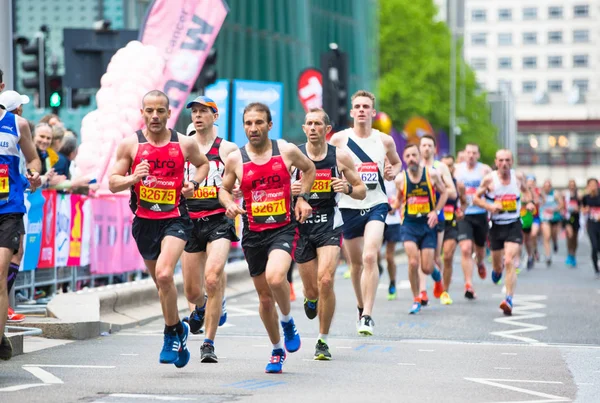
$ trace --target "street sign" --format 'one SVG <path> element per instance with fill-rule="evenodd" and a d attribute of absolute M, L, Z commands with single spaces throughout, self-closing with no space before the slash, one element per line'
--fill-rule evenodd
<path fill-rule="evenodd" d="M 323 77 L 321 71 L 315 68 L 307 68 L 301 72 L 298 78 L 297 89 L 298 97 L 305 111 L 307 112 L 311 109 L 316 108 L 322 108 L 323 104 Z"/>

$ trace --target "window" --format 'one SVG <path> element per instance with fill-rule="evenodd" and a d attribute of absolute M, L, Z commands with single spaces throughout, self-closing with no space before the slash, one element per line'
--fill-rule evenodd
<path fill-rule="evenodd" d="M 486 11 L 487 10 L 481 9 L 475 9 L 471 11 L 472 21 L 477 22 L 485 22 L 487 18 Z"/>
<path fill-rule="evenodd" d="M 562 66 L 562 60 L 563 62 L 562 56 L 549 56 L 548 59 L 548 67 L 551 68 L 561 68 Z"/>
<path fill-rule="evenodd" d="M 554 7 L 549 7 L 549 12 L 548 12 L 550 20 L 551 19 L 562 19 L 563 17 L 563 8 L 559 6 L 552 6 Z"/>
<path fill-rule="evenodd" d="M 533 32 L 524 32 L 523 35 L 523 44 L 536 44 L 537 42 L 537 33 Z"/>
<path fill-rule="evenodd" d="M 577 43 L 582 43 L 589 42 L 589 30 L 575 30 L 573 33 L 573 41 Z"/>
<path fill-rule="evenodd" d="M 500 57 L 498 60 L 498 68 L 501 69 L 511 69 L 512 67 L 512 58 L 508 57 Z"/>
<path fill-rule="evenodd" d="M 512 33 L 499 33 L 498 36 L 498 45 L 503 46 L 513 45 L 512 44 Z"/>
<path fill-rule="evenodd" d="M 508 21 L 512 20 L 512 10 L 510 9 L 499 9 L 498 12 L 498 17 L 499 21 Z"/>
<path fill-rule="evenodd" d="M 549 80 L 548 83 L 548 91 L 556 93 L 557 92 L 562 92 L 563 89 L 562 82 L 561 80 Z"/>
<path fill-rule="evenodd" d="M 523 60 L 523 68 L 528 69 L 535 69 L 537 66 L 537 57 L 533 56 L 529 57 L 524 57 Z"/>
<path fill-rule="evenodd" d="M 579 87 L 580 93 L 584 94 L 588 92 L 589 86 L 589 80 L 585 79 L 576 79 L 574 80 L 573 81 L 573 86 L 575 86 Z"/>
<path fill-rule="evenodd" d="M 473 33 L 472 36 L 472 45 L 481 45 L 485 46 L 487 42 L 487 34 L 485 33 Z"/>
<path fill-rule="evenodd" d="M 531 93 L 535 92 L 537 88 L 537 84 L 536 81 L 523 81 L 522 85 L 522 89 L 523 93 Z"/>
<path fill-rule="evenodd" d="M 500 90 L 505 89 L 510 91 L 511 89 L 512 91 L 512 83 L 510 80 L 506 80 L 500 79 L 498 82 L 498 89 Z"/>
<path fill-rule="evenodd" d="M 473 58 L 471 61 L 471 65 L 474 70 L 482 71 L 487 69 L 487 62 L 485 58 Z"/>
<path fill-rule="evenodd" d="M 533 20 L 537 19 L 537 8 L 533 7 L 528 7 L 530 8 L 524 8 L 523 11 L 523 20 Z"/>
<path fill-rule="evenodd" d="M 581 18 L 588 17 L 589 15 L 589 6 L 587 5 L 577 5 L 575 6 L 574 7 L 574 17 L 577 18 Z"/>
<path fill-rule="evenodd" d="M 553 44 L 562 43 L 562 32 L 560 31 L 551 31 L 549 32 L 548 33 L 548 43 Z"/>
<path fill-rule="evenodd" d="M 574 55 L 573 58 L 573 67 L 581 68 L 584 67 L 588 67 L 588 55 Z"/>

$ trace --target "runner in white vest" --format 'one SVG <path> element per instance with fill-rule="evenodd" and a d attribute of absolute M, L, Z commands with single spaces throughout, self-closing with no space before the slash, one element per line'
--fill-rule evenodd
<path fill-rule="evenodd" d="M 385 221 L 389 207 L 383 180 L 393 180 L 402 168 L 401 161 L 397 152 L 395 143 L 391 137 L 372 128 L 372 119 L 376 115 L 374 95 L 361 89 L 351 97 L 352 107 L 350 115 L 354 120 L 353 128 L 344 130 L 333 135 L 330 143 L 349 152 L 355 163 L 359 174 L 367 187 L 367 194 L 365 200 L 357 200 L 342 194 L 338 205 L 342 213 L 344 223 L 343 232 L 347 254 L 350 260 L 352 281 L 357 299 L 359 316 L 358 333 L 366 336 L 373 335 L 374 323 L 371 316 L 379 279 L 377 261 L 378 252 L 382 244 Z M 384 164 L 386 156 L 389 161 L 389 165 Z"/>

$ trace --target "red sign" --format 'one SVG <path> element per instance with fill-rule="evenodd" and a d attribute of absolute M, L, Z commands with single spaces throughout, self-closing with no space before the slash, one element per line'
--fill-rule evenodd
<path fill-rule="evenodd" d="M 56 213 L 57 195 L 56 190 L 44 190 L 43 193 L 46 201 L 44 205 L 44 212 L 42 230 L 42 235 L 41 250 L 38 262 L 38 268 L 54 268 L 55 240 Z"/>
<path fill-rule="evenodd" d="M 307 113 L 311 108 L 322 108 L 323 79 L 321 71 L 315 68 L 307 68 L 300 73 L 298 80 L 298 85 L 297 87 L 299 99 Z"/>

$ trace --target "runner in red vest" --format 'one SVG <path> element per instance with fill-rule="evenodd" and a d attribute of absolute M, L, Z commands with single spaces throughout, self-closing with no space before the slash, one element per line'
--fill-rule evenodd
<path fill-rule="evenodd" d="M 174 270 L 193 228 L 184 196 L 191 196 L 208 172 L 208 160 L 200 151 L 195 141 L 165 127 L 171 114 L 168 97 L 162 91 L 154 90 L 144 95 L 141 111 L 145 121 L 146 128 L 123 140 L 117 150 L 117 160 L 112 169 L 109 184 L 111 192 L 116 193 L 131 188 L 130 206 L 135 216 L 132 227 L 132 233 L 146 266 L 157 286 L 165 321 L 164 344 L 159 358 L 160 363 L 174 364 L 178 369 L 186 365 L 190 357 L 186 344 L 189 331 L 189 326 L 179 320 L 177 305 L 177 292 L 173 279 Z M 185 181 L 184 168 L 186 160 L 196 167 L 195 183 Z"/>
<path fill-rule="evenodd" d="M 249 142 L 238 151 L 232 153 L 227 157 L 219 198 L 226 211 L 227 216 L 233 219 L 239 214 L 243 214 L 242 246 L 254 284 L 260 300 L 259 312 L 273 346 L 272 356 L 264 372 L 271 373 L 281 373 L 286 356 L 280 334 L 275 301 L 282 312 L 281 323 L 284 333 L 285 349 L 289 352 L 296 352 L 300 347 L 300 338 L 290 312 L 290 287 L 286 275 L 291 263 L 298 236 L 296 221 L 302 223 L 312 215 L 312 208 L 308 202 L 316 171 L 314 164 L 294 145 L 281 140 L 269 140 L 268 133 L 273 126 L 270 109 L 262 103 L 251 103 L 244 109 L 243 118 L 245 132 Z M 294 210 L 292 210 L 291 173 L 293 166 L 302 172 L 302 192 L 298 196 Z M 239 179 L 244 201 L 243 209 L 233 200 L 232 192 L 236 179 Z"/>

